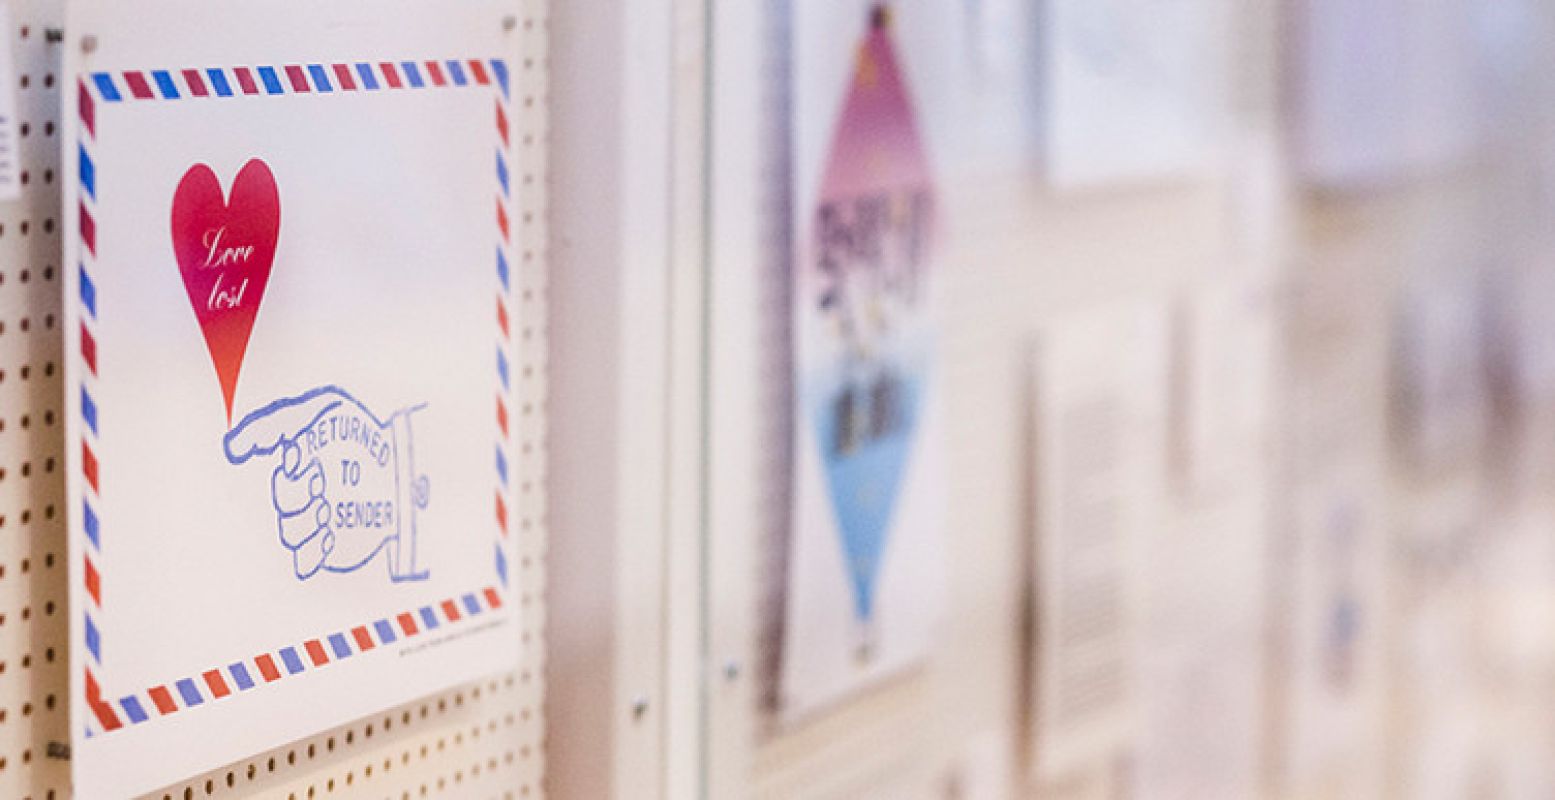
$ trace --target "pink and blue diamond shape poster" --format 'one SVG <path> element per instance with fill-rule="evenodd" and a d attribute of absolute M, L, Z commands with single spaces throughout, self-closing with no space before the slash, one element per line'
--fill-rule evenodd
<path fill-rule="evenodd" d="M 939 606 L 938 550 L 942 516 L 935 310 L 943 240 L 943 203 L 918 86 L 935 75 L 914 72 L 914 52 L 933 52 L 929 40 L 912 38 L 932 22 L 917 4 L 797 3 L 794 10 L 793 349 L 794 477 L 780 687 L 780 715 L 786 719 L 805 714 L 924 660 Z M 903 36 L 903 16 L 915 15 Z M 934 63 L 919 57 L 919 71 Z"/>

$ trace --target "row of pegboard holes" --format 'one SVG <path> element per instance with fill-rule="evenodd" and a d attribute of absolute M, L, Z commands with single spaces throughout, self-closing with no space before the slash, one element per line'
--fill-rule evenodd
<path fill-rule="evenodd" d="M 18 200 L 0 204 L 0 403 L 0 603 L 0 713 L 4 744 L 0 749 L 0 795 L 53 800 L 69 795 L 66 762 L 56 759 L 55 743 L 65 737 L 67 720 L 65 571 L 63 527 L 62 420 L 57 413 L 62 399 L 59 313 L 60 300 L 59 149 L 57 48 L 48 46 L 41 31 L 60 17 L 61 4 L 47 0 L 12 0 L 11 63 L 7 79 L 15 80 L 17 177 L 22 191 Z"/>
<path fill-rule="evenodd" d="M 427 700 L 256 758 L 160 795 L 163 800 L 189 800 L 232 792 L 242 795 L 273 788 L 275 776 L 335 759 L 347 759 L 351 749 L 379 744 L 386 736 L 394 740 L 339 776 L 319 779 L 284 795 L 290 800 L 371 791 L 373 781 L 382 782 L 431 759 L 454 758 L 455 751 L 495 740 L 513 742 L 500 736 L 529 718 L 528 709 L 498 713 L 473 722 L 449 717 L 478 717 L 483 700 L 494 709 L 512 709 L 503 697 L 515 693 L 515 677 L 509 675 Z M 406 788 L 405 783 L 393 783 L 382 796 L 409 798 L 464 789 L 464 785 L 530 754 L 525 745 L 496 748 L 434 779 Z M 504 797 L 520 796 L 510 791 Z"/>

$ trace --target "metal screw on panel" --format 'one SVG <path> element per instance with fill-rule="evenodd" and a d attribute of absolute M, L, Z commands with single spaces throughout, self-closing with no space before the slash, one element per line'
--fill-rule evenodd
<path fill-rule="evenodd" d="M 517 16 L 511 15 L 505 15 L 502 20 L 502 27 L 505 32 L 509 32 L 515 29 L 517 25 Z"/>
<path fill-rule="evenodd" d="M 723 670 L 724 676 L 727 681 L 732 682 L 738 679 L 741 670 L 741 666 L 739 660 L 731 659 L 725 663 Z"/>
<path fill-rule="evenodd" d="M 640 719 L 646 714 L 649 704 L 648 698 L 644 696 L 639 696 L 633 700 L 631 708 L 634 719 Z"/>
<path fill-rule="evenodd" d="M 98 45 L 98 41 L 96 35 L 87 35 L 82 37 L 81 42 L 81 46 L 83 53 L 89 54 L 95 51 Z"/>
<path fill-rule="evenodd" d="M 62 28 L 55 27 L 45 28 L 45 41 L 49 43 L 58 43 L 64 41 L 64 32 Z"/>

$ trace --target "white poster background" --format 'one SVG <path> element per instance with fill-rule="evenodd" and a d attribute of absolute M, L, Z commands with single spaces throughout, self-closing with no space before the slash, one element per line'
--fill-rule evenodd
<path fill-rule="evenodd" d="M 100 551 L 102 663 L 94 668 L 107 702 L 137 692 L 151 719 L 104 732 L 83 700 L 86 647 L 72 646 L 74 790 L 79 797 L 121 796 L 138 793 L 507 666 L 517 659 L 518 635 L 508 621 L 512 604 L 442 627 L 267 683 L 253 666 L 254 656 L 335 633 L 497 584 L 496 467 L 497 321 L 496 133 L 493 86 L 322 94 L 97 102 L 95 136 L 86 138 L 94 161 L 96 257 L 87 258 L 96 295 L 97 378 L 91 383 L 98 416 Z M 431 572 L 426 580 L 392 583 L 380 558 L 355 572 L 295 577 L 290 553 L 278 544 L 269 484 L 273 458 L 232 466 L 221 451 L 227 423 L 213 367 L 173 255 L 169 222 L 174 188 L 190 166 L 208 163 L 228 194 L 238 171 L 250 158 L 262 158 L 274 173 L 280 196 L 280 230 L 273 270 L 260 305 L 234 398 L 232 421 L 267 403 L 327 384 L 341 385 L 380 418 L 422 402 L 412 421 L 415 470 L 430 479 L 429 505 L 416 511 L 418 564 Z M 297 64 L 508 57 L 515 42 L 503 33 L 504 3 L 484 2 L 452 8 L 408 0 L 388 3 L 264 3 L 241 7 L 179 2 L 71 4 L 68 31 L 100 42 L 89 55 L 70 47 L 69 73 Z M 91 602 L 82 585 L 81 464 L 71 451 L 71 608 L 85 610 Z M 162 717 L 146 699 L 146 689 L 194 677 L 206 702 Z M 243 661 L 259 687 L 214 700 L 200 678 L 203 671 Z M 79 279 L 72 268 L 66 291 L 67 353 L 79 350 Z M 67 435 L 79 441 L 81 399 L 70 390 Z M 83 201 L 73 169 L 66 182 L 68 210 Z M 76 236 L 66 236 L 69 265 L 85 257 Z M 84 137 L 71 113 L 67 142 Z M 73 641 L 82 642 L 81 613 L 74 613 Z M 82 367 L 68 360 L 72 388 Z"/>
<path fill-rule="evenodd" d="M 1147 301 L 1132 301 L 1072 314 L 1044 329 L 1034 355 L 1035 401 L 1032 411 L 1036 442 L 1032 468 L 1035 505 L 1035 591 L 1032 731 L 1033 765 L 1040 776 L 1053 777 L 1084 764 L 1123 754 L 1138 732 L 1138 676 L 1143 602 L 1142 561 L 1148 540 L 1162 534 L 1164 514 L 1169 326 L 1165 308 Z"/>
<path fill-rule="evenodd" d="M 1228 101 L 1232 5 L 1225 0 L 1052 0 L 1045 5 L 1044 84 L 1046 168 L 1051 181 L 1059 186 L 1074 187 L 1193 174 L 1210 166 L 1223 141 Z"/>
<path fill-rule="evenodd" d="M 1039 130 L 1038 101 L 1040 88 L 1035 78 L 1038 62 L 1037 50 L 1039 29 L 1037 4 L 1026 0 L 960 0 L 967 44 L 962 50 L 963 78 L 967 87 L 961 92 L 968 107 L 967 112 L 977 123 L 977 134 L 964 144 L 967 171 L 977 174 L 990 174 L 1028 166 L 1038 156 Z"/>
<path fill-rule="evenodd" d="M 855 616 L 847 569 L 813 426 L 806 419 L 796 418 L 793 515 L 785 600 L 778 718 L 786 723 L 811 715 L 868 686 L 920 663 L 929 653 L 942 602 L 941 541 L 944 498 L 941 385 L 935 364 L 929 368 L 920 417 L 876 579 L 867 657 L 861 657 L 860 643 L 866 636 Z M 872 1 L 795 0 L 793 12 L 793 201 L 797 222 L 795 247 L 808 239 L 808 216 L 819 202 L 822 173 L 853 71 L 857 49 L 867 32 Z M 955 138 L 938 113 L 951 100 L 939 78 L 949 70 L 947 43 L 936 34 L 945 18 L 954 23 L 952 5 L 923 2 L 891 3 L 894 52 L 916 112 L 917 128 L 936 180 L 943 181 L 939 157 Z M 928 266 L 929 310 L 934 315 L 934 294 L 947 266 L 931 255 Z M 944 238 L 942 207 L 939 237 Z"/>

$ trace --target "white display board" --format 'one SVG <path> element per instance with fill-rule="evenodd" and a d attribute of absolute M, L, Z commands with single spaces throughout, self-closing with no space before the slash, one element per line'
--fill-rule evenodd
<path fill-rule="evenodd" d="M 1140 300 L 1074 313 L 1045 327 L 1034 353 L 1033 458 L 1035 593 L 1032 706 L 1032 765 L 1045 778 L 1122 754 L 1138 731 L 1144 553 L 1150 540 L 1159 536 L 1164 514 L 1168 400 L 1167 379 L 1170 330 L 1164 305 Z"/>
<path fill-rule="evenodd" d="M 921 84 L 925 70 L 923 26 L 932 22 L 915 6 L 799 2 L 795 8 L 793 210 L 794 251 L 794 492 L 781 673 L 781 712 L 786 719 L 802 715 L 921 660 L 928 650 L 940 592 L 939 559 L 944 493 L 935 353 L 935 294 L 944 265 L 940 261 L 942 213 L 933 141 L 925 130 Z"/>
<path fill-rule="evenodd" d="M 71 510 L 72 691 L 75 789 L 83 797 L 138 792 L 516 663 L 519 645 L 512 613 L 514 541 L 509 535 L 515 307 L 511 295 L 517 230 L 512 209 L 512 80 L 504 5 L 484 2 L 454 12 L 426 3 L 279 4 L 237 9 L 166 1 L 152 9 L 91 2 L 71 5 L 69 29 L 98 35 L 67 60 L 69 104 L 66 245 L 67 483 Z"/>

